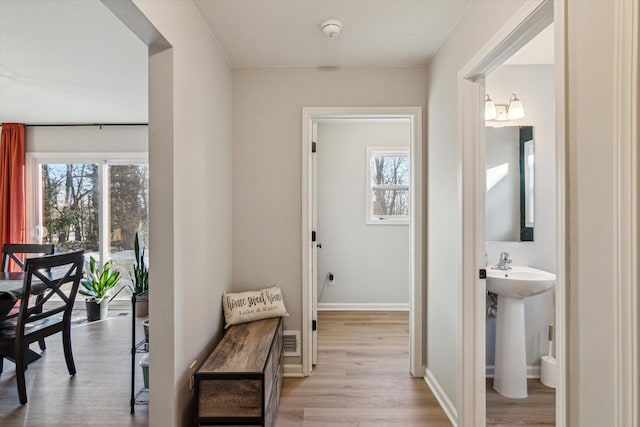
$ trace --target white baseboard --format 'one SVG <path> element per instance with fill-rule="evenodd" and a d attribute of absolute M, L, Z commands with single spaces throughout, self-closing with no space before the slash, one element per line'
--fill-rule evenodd
<path fill-rule="evenodd" d="M 284 371 L 284 377 L 304 377 L 303 372 L 302 365 L 300 364 L 285 364 L 283 365 Z"/>
<path fill-rule="evenodd" d="M 117 298 L 109 303 L 109 308 L 115 310 L 125 310 L 131 311 L 132 307 L 131 298 L 125 299 Z M 80 298 L 74 301 L 73 310 L 86 310 L 85 300 Z"/>
<path fill-rule="evenodd" d="M 531 365 L 527 366 L 527 378 L 530 379 L 539 379 L 540 377 L 540 366 L 538 365 Z M 486 372 L 486 377 L 489 378 L 493 378 L 494 376 L 494 365 L 487 365 Z"/>
<path fill-rule="evenodd" d="M 428 386 L 429 387 L 447 416 L 454 427 L 457 427 L 457 410 L 436 379 L 428 368 L 426 368 L 424 378 Z"/>
<path fill-rule="evenodd" d="M 318 311 L 409 311 L 409 303 L 318 303 Z"/>

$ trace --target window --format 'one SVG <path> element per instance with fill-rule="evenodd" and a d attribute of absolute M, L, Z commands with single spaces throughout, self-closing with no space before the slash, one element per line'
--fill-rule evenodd
<path fill-rule="evenodd" d="M 112 260 L 114 266 L 121 272 L 121 284 L 129 282 L 129 273 L 134 262 L 133 245 L 136 232 L 138 232 L 143 246 L 148 247 L 148 168 L 146 156 L 103 154 L 98 155 L 48 154 L 40 156 L 31 154 L 29 164 L 31 169 L 29 177 L 31 241 L 56 244 L 56 253 L 84 249 L 86 259 L 92 256 L 101 263 Z"/>
<path fill-rule="evenodd" d="M 409 224 L 409 184 L 410 180 L 409 165 L 409 150 L 394 148 L 376 148 L 368 147 L 367 152 L 367 210 L 366 223 L 371 224 Z"/>

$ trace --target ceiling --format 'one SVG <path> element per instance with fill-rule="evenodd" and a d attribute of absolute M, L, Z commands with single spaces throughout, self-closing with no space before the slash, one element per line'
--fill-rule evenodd
<path fill-rule="evenodd" d="M 46 124 L 90 123 L 145 123 L 148 119 L 147 68 L 147 47 L 136 37 L 98 0 L 0 0 L 0 122 L 14 122 Z M 425 66 L 442 44 L 471 0 L 192 0 L 220 45 L 232 67 L 304 67 Z M 321 33 L 319 24 L 328 19 L 337 19 L 343 22 L 343 33 L 332 40 Z"/>
<path fill-rule="evenodd" d="M 540 65 L 545 64 L 554 64 L 555 60 L 554 55 L 554 26 L 551 24 L 537 35 L 523 47 L 503 63 L 506 65 L 529 65 L 536 64 Z"/>
<path fill-rule="evenodd" d="M 0 122 L 40 123 L 45 124 L 90 123 L 126 123 L 147 122 L 148 112 L 147 79 L 147 47 L 135 36 L 98 0 L 58 0 L 48 1 L 0 0 Z"/>
<path fill-rule="evenodd" d="M 442 44 L 468 4 L 469 0 L 239 0 L 193 0 L 234 67 L 304 67 L 327 66 L 382 66 L 425 65 Z M 335 38 L 327 38 L 320 30 L 321 23 L 330 19 L 340 20 L 343 25 L 342 34 Z"/>
<path fill-rule="evenodd" d="M 85 123 L 139 123 L 148 121 L 147 66 L 147 48 L 98 0 L 0 0 L 0 122 L 15 122 L 48 124 Z M 443 42 L 470 0 L 193 0 L 233 67 L 398 66 L 425 65 Z M 343 35 L 333 40 L 322 35 L 319 26 L 325 19 L 340 19 L 344 25 Z"/>

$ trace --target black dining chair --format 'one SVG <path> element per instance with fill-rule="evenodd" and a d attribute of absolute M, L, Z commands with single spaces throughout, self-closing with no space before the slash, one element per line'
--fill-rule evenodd
<path fill-rule="evenodd" d="M 3 245 L 2 256 L 2 261 L 0 267 L 0 272 L 9 272 L 9 262 L 12 261 L 24 272 L 24 261 L 30 256 L 38 256 L 54 254 L 55 250 L 55 245 L 51 244 L 28 244 L 6 243 Z M 42 351 L 46 350 L 46 344 L 44 339 L 39 341 L 39 346 Z"/>
<path fill-rule="evenodd" d="M 82 250 L 27 259 L 24 264 L 25 274 L 19 311 L 7 317 L 6 321 L 0 322 L 0 373 L 3 356 L 11 354 L 15 360 L 18 391 L 20 403 L 27 404 L 25 373 L 29 345 L 55 333 L 62 332 L 63 349 L 68 370 L 70 375 L 75 375 L 76 369 L 73 357 L 71 341 L 71 317 L 73 306 L 82 276 L 84 259 Z M 40 294 L 42 298 L 34 299 L 29 297 L 33 294 Z"/>
<path fill-rule="evenodd" d="M 24 271 L 24 261 L 28 255 L 37 255 L 37 256 L 54 254 L 55 250 L 55 245 L 51 244 L 27 244 L 5 243 L 2 250 L 2 263 L 0 267 L 0 271 L 7 272 L 9 267 L 9 261 L 12 260 L 19 266 L 22 271 Z M 21 259 L 20 255 L 25 255 Z"/>

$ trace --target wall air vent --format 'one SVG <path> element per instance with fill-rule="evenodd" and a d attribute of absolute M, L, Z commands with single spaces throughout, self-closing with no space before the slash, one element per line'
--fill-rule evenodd
<path fill-rule="evenodd" d="M 283 333 L 283 356 L 301 356 L 300 345 L 300 331 L 294 331 L 285 330 Z"/>

